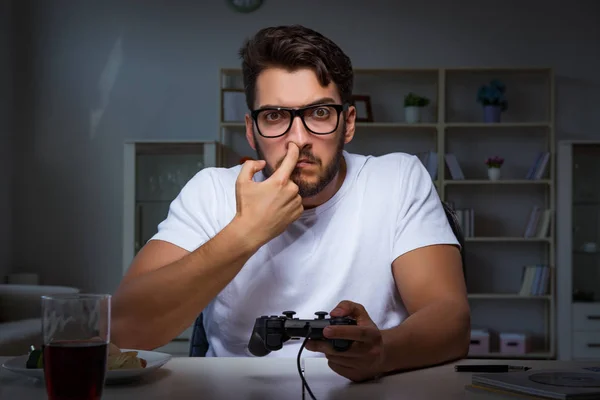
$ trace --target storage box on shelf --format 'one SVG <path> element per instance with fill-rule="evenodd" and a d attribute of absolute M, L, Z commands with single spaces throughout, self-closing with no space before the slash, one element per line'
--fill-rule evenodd
<path fill-rule="evenodd" d="M 499 348 L 500 353 L 505 354 L 514 354 L 525 355 L 531 352 L 531 338 L 527 334 L 523 333 L 508 333 L 502 332 L 499 336 L 500 347 Z"/>
<path fill-rule="evenodd" d="M 141 248 L 156 232 L 159 223 L 166 218 L 171 203 L 186 183 L 199 171 L 204 168 L 217 166 L 219 162 L 219 144 L 214 141 L 171 141 L 129 141 L 124 144 L 124 198 L 123 221 L 123 272 L 127 271 L 134 257 Z M 187 355 L 192 330 L 191 326 L 170 343 L 159 349 L 174 355 Z"/>
<path fill-rule="evenodd" d="M 600 224 L 600 188 L 597 178 L 600 172 L 600 141 L 584 140 L 566 140 L 558 142 L 558 159 L 561 166 L 558 172 L 557 227 L 559 245 L 557 255 L 560 267 L 557 278 L 557 316 L 559 333 L 558 356 L 560 360 L 571 360 L 600 359 Z"/>
<path fill-rule="evenodd" d="M 466 238 L 466 272 L 474 324 L 500 332 L 527 333 L 531 338 L 531 345 L 524 354 L 502 354 L 497 345 L 485 357 L 553 358 L 555 354 L 554 297 L 555 244 L 554 209 L 555 185 L 554 78 L 552 69 L 540 68 L 356 69 L 354 90 L 361 119 L 356 125 L 355 137 L 345 150 L 362 154 L 379 155 L 392 152 L 405 152 L 417 155 L 428 170 L 442 200 L 452 203 L 458 212 Z M 246 156 L 255 158 L 256 154 L 247 144 L 244 123 L 223 120 L 223 115 L 235 115 L 241 109 L 230 105 L 228 110 L 221 113 L 219 140 L 224 146 L 226 166 L 233 165 Z M 505 85 L 508 107 L 497 122 L 490 122 L 485 118 L 493 116 L 476 101 L 479 88 L 497 79 Z M 239 90 L 242 86 L 241 69 L 222 69 L 221 74 L 221 104 L 232 104 L 231 88 Z M 419 110 L 419 118 L 416 122 L 405 108 L 404 99 L 410 93 L 427 98 L 430 102 Z M 493 181 L 483 161 L 492 156 L 500 156 L 505 159 L 499 179 Z M 538 267 L 535 274 L 526 274 L 527 266 Z M 363 104 L 366 95 L 369 106 Z"/>
<path fill-rule="evenodd" d="M 473 357 L 489 357 L 490 354 L 496 353 L 505 358 L 518 355 L 522 356 L 531 355 L 531 339 L 527 333 L 499 332 L 487 329 L 472 329 L 469 355 Z"/>
<path fill-rule="evenodd" d="M 470 355 L 480 355 L 484 356 L 488 354 L 494 350 L 497 346 L 497 333 L 486 329 L 471 329 L 471 338 L 469 352 Z"/>

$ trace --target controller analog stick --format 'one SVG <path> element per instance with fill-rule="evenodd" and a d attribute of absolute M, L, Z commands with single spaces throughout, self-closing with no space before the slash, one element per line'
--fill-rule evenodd
<path fill-rule="evenodd" d="M 328 313 L 324 311 L 319 311 L 315 312 L 315 315 L 317 315 L 318 319 L 323 320 L 321 319 L 325 319 L 325 316 L 329 314 Z"/>
<path fill-rule="evenodd" d="M 284 311 L 283 314 L 284 315 L 288 318 L 292 319 L 294 317 L 292 316 L 296 314 L 296 312 L 294 311 Z"/>

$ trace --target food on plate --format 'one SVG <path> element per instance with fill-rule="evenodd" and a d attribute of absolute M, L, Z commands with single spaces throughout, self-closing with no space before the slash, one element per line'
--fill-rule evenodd
<path fill-rule="evenodd" d="M 138 356 L 138 352 L 133 350 L 123 351 L 118 347 L 112 343 L 109 343 L 108 353 L 107 368 L 109 370 L 120 370 L 127 369 L 146 368 L 147 364 L 146 360 Z M 35 349 L 32 345 L 26 364 L 26 369 L 32 369 L 43 368 L 43 352 L 39 349 Z"/>
<path fill-rule="evenodd" d="M 42 351 L 38 349 L 34 349 L 31 345 L 32 350 L 29 354 L 29 356 L 26 363 L 26 368 L 30 369 L 43 368 L 43 366 Z"/>
<path fill-rule="evenodd" d="M 147 360 L 138 357 L 138 351 L 122 351 L 115 345 L 113 343 L 109 343 L 108 370 L 130 369 L 137 368 L 145 368 L 147 364 Z"/>

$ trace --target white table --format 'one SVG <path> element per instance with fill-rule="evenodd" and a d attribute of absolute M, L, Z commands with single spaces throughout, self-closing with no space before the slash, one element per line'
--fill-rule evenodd
<path fill-rule="evenodd" d="M 460 372 L 455 372 L 454 365 L 459 364 L 503 364 L 525 366 L 537 369 L 546 369 L 591 366 L 600 366 L 600 362 L 575 363 L 555 361 L 532 360 L 479 360 L 469 359 L 434 367 L 405 372 L 387 376 L 376 382 L 370 382 L 355 384 L 340 376 L 331 370 L 323 360 L 313 360 L 307 359 L 305 366 L 305 378 L 317 400 L 356 400 L 360 399 L 395 400 L 431 400 L 438 399 L 451 400 L 480 399 L 476 396 L 470 397 L 465 390 L 465 386 L 471 383 L 471 377 L 474 373 Z M 494 399 L 498 398 L 485 396 L 480 398 Z"/>
<path fill-rule="evenodd" d="M 148 399 L 302 399 L 302 385 L 294 358 L 174 358 L 159 370 L 135 383 L 106 386 L 103 400 Z M 325 358 L 305 358 L 305 377 L 317 400 L 362 399 L 427 400 L 441 398 L 448 400 L 465 399 L 465 385 L 470 383 L 471 373 L 454 372 L 454 364 L 450 364 L 387 376 L 377 382 L 356 384 L 338 375 L 328 368 Z M 36 400 L 46 398 L 43 382 L 20 376 L 2 369 L 0 373 L 0 399 Z M 572 366 L 599 365 L 599 362 L 573 363 L 550 361 L 478 360 L 461 360 L 461 364 L 498 364 L 525 365 L 534 368 L 560 368 Z M 9 358 L 0 357 L 0 364 Z"/>

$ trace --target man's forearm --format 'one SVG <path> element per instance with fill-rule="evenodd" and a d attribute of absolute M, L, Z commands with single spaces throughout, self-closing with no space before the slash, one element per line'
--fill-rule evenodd
<path fill-rule="evenodd" d="M 248 241 L 243 231 L 238 231 L 238 225 L 231 223 L 218 234 L 193 252 L 175 262 L 124 282 L 115 295 L 113 301 L 112 331 L 113 341 L 120 347 L 151 349 L 163 345 L 191 325 L 200 312 L 237 274 L 246 262 L 259 248 L 259 244 Z"/>
<path fill-rule="evenodd" d="M 384 372 L 386 373 L 429 366 L 465 357 L 468 352 L 470 340 L 470 315 L 468 306 L 460 305 L 450 302 L 440 302 L 424 308 L 413 314 L 398 326 L 387 330 L 381 330 L 384 349 Z"/>

